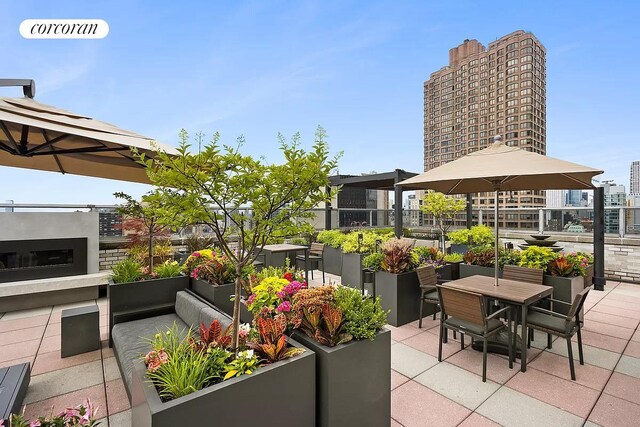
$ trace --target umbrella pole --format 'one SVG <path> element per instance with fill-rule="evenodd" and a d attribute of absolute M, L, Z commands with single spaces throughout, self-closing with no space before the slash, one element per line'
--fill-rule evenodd
<path fill-rule="evenodd" d="M 494 286 L 498 287 L 499 269 L 499 216 L 499 189 L 500 188 L 496 187 L 495 194 L 495 201 L 494 212 L 495 218 L 494 225 L 495 239 L 495 243 L 494 273 Z"/>

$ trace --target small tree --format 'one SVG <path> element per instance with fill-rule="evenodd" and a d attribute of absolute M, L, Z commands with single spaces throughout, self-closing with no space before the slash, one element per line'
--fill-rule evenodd
<path fill-rule="evenodd" d="M 324 192 L 329 183 L 329 174 L 337 165 L 338 156 L 331 158 L 325 141 L 326 135 L 322 128 L 318 127 L 312 149 L 308 153 L 300 147 L 300 135 L 296 133 L 289 144 L 280 133 L 278 138 L 284 159 L 284 164 L 269 164 L 240 153 L 239 149 L 245 140 L 239 137 L 237 147 L 221 146 L 219 134 L 215 134 L 210 142 L 203 146 L 203 136 L 200 132 L 196 137 L 198 152 L 194 154 L 190 153 L 189 136 L 184 129 L 179 133 L 180 143 L 177 157 L 160 151 L 152 161 L 139 154 L 139 159 L 147 168 L 148 176 L 157 189 L 145 198 L 157 211 L 165 224 L 207 224 L 217 237 L 220 248 L 235 266 L 236 273 L 232 347 L 237 351 L 242 271 L 244 267 L 254 261 L 258 253 L 270 238 L 289 236 L 307 228 L 304 219 L 311 219 L 314 215 L 311 209 L 330 199 L 332 195 Z M 249 207 L 253 214 L 249 219 L 239 207 Z M 237 248 L 228 238 L 233 235 L 237 237 Z"/>
<path fill-rule="evenodd" d="M 455 214 L 464 210 L 466 206 L 466 201 L 462 199 L 458 199 L 433 191 L 428 191 L 423 198 L 423 203 L 420 209 L 424 212 L 431 215 L 436 219 L 436 223 L 441 233 L 441 239 L 442 251 L 446 252 L 445 236 L 452 223 Z"/>
<path fill-rule="evenodd" d="M 166 227 L 158 223 L 157 210 L 147 204 L 139 202 L 129 195 L 121 192 L 117 192 L 113 194 L 117 198 L 125 200 L 124 204 L 117 207 L 116 211 L 124 217 L 122 225 L 123 230 L 131 228 L 137 236 L 139 242 L 148 245 L 149 266 L 149 270 L 153 272 L 153 257 L 154 237 L 164 232 Z M 134 244 L 137 239 L 133 239 Z"/>

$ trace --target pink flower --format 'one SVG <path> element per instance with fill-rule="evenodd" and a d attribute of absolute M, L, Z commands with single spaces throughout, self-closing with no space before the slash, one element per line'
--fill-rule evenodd
<path fill-rule="evenodd" d="M 283 301 L 276 309 L 276 311 L 281 312 L 290 312 L 291 310 L 291 305 L 289 301 Z"/>
<path fill-rule="evenodd" d="M 163 364 L 167 363 L 168 359 L 168 354 L 162 349 L 158 350 L 153 350 L 148 353 L 145 357 L 145 361 L 147 365 L 149 371 L 153 372 L 160 368 Z"/>
<path fill-rule="evenodd" d="M 33 421 L 29 424 L 29 427 L 39 427 L 41 426 L 41 422 L 37 420 Z"/>
<path fill-rule="evenodd" d="M 255 299 L 255 294 L 251 294 L 248 298 L 247 300 L 247 304 L 249 304 L 249 305 L 253 303 Z"/>
<path fill-rule="evenodd" d="M 277 295 L 280 299 L 284 299 L 287 295 L 286 288 L 286 286 L 282 291 L 278 292 Z"/>
<path fill-rule="evenodd" d="M 192 254 L 194 257 L 201 257 L 201 256 L 200 252 L 197 251 Z"/>

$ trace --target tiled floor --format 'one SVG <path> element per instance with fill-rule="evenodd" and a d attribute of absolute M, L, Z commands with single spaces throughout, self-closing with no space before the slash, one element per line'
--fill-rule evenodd
<path fill-rule="evenodd" d="M 392 426 L 492 426 L 496 425 L 517 426 L 538 425 L 561 426 L 640 426 L 640 347 L 640 286 L 608 281 L 605 292 L 591 291 L 586 306 L 584 335 L 585 366 L 576 365 L 577 381 L 570 381 L 566 344 L 556 339 L 551 350 L 544 349 L 546 338 L 538 332 L 529 357 L 528 371 L 522 374 L 516 367 L 509 369 L 506 358 L 492 354 L 488 356 L 487 383 L 481 381 L 482 356 L 467 345 L 464 350 L 460 350 L 460 341 L 451 339 L 444 346 L 443 362 L 437 362 L 438 336 L 438 322 L 426 317 L 421 330 L 416 322 L 398 328 L 390 327 L 392 335 Z M 43 414 L 77 404 L 88 397 L 99 406 L 104 426 L 118 427 L 130 425 L 129 405 L 113 354 L 106 344 L 107 332 L 106 300 L 97 300 L 101 313 L 102 350 L 60 359 L 60 314 L 62 309 L 73 306 L 58 306 L 0 315 L 0 367 L 30 360 L 32 364 L 32 379 L 25 401 L 26 415 Z M 339 283 L 339 277 L 327 276 L 327 282 Z M 321 275 L 316 271 L 316 286 Z"/>

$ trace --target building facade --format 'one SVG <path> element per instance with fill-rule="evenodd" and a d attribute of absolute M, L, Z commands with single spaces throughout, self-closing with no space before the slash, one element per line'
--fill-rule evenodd
<path fill-rule="evenodd" d="M 632 161 L 630 169 L 630 195 L 636 196 L 640 196 L 640 161 Z"/>
<path fill-rule="evenodd" d="M 541 154 L 546 154 L 546 50 L 533 34 L 519 30 L 505 36 L 489 44 L 487 48 L 476 40 L 468 40 L 449 51 L 449 64 L 432 74 L 424 84 L 424 171 L 429 170 L 467 154 L 488 147 L 493 141 L 493 136 L 501 134 L 506 144 Z M 518 193 L 504 194 L 500 203 L 502 207 L 545 207 L 545 191 L 523 191 Z M 525 228 L 537 228 L 537 214 L 511 214 L 501 226 Z M 474 206 L 489 209 L 494 202 L 490 194 L 474 194 Z"/>
<path fill-rule="evenodd" d="M 613 181 L 604 181 L 600 184 L 604 189 L 604 202 L 605 208 L 610 207 L 624 207 L 627 205 L 626 200 L 626 193 L 624 185 L 616 185 Z M 618 234 L 620 227 L 622 218 L 621 218 L 619 209 L 605 209 L 605 233 Z"/>

